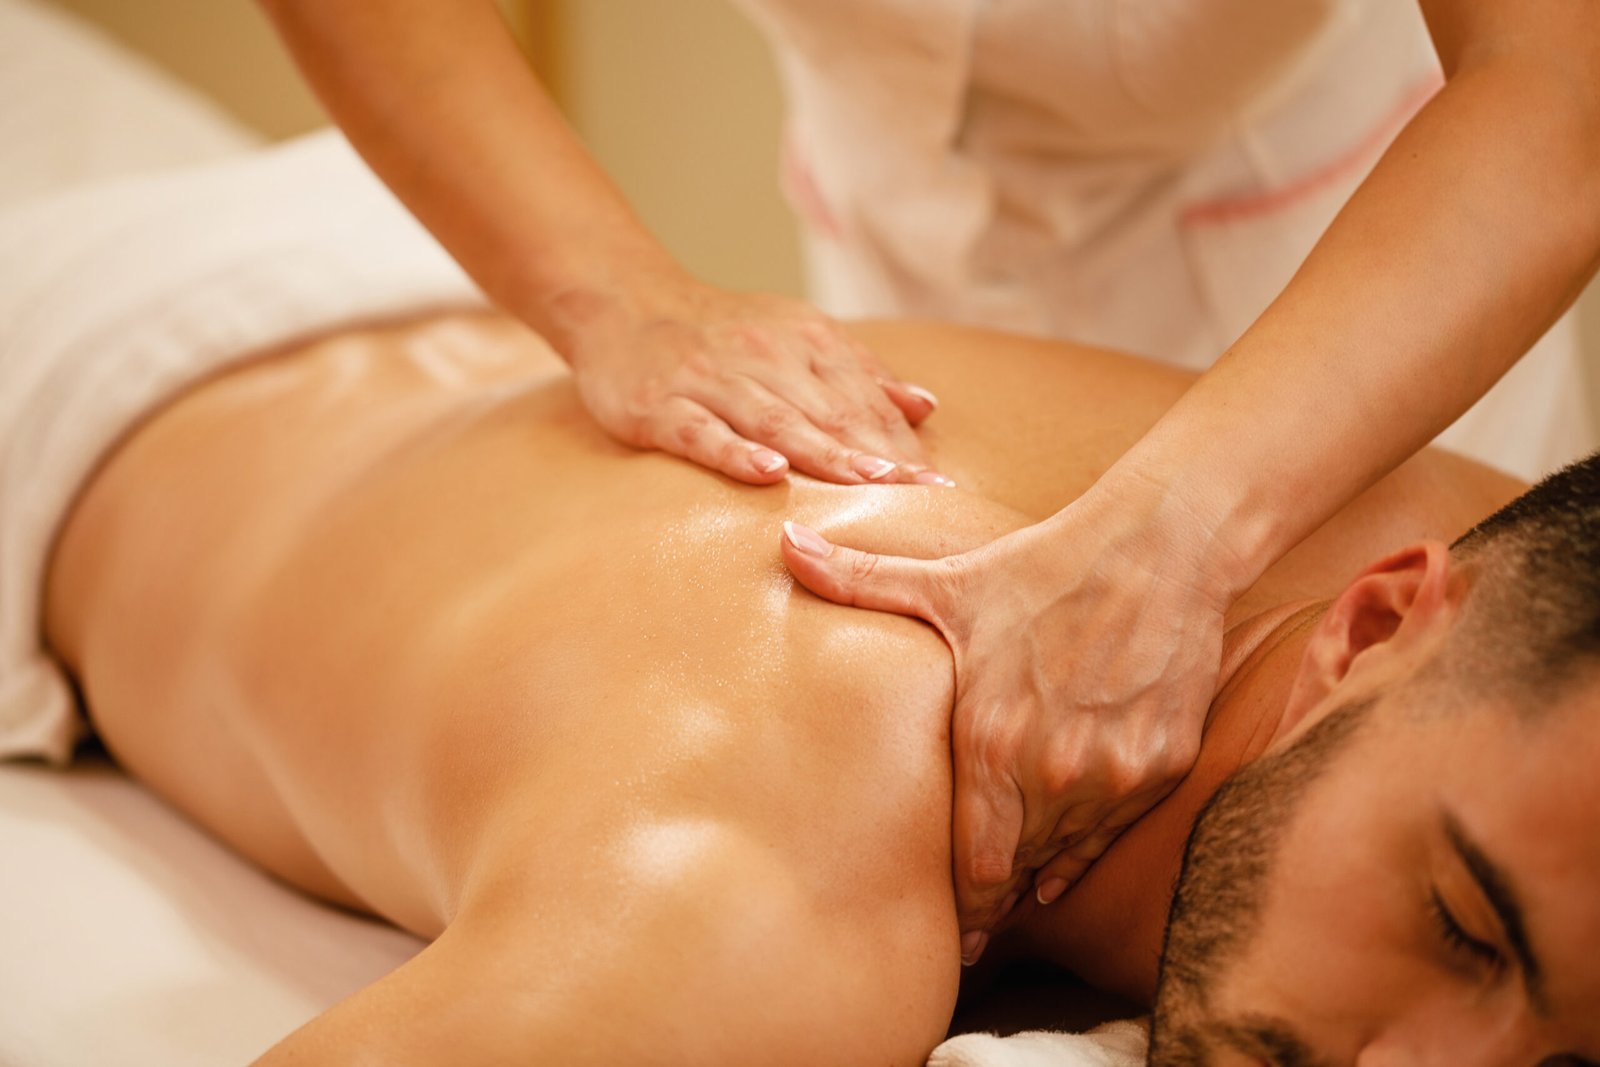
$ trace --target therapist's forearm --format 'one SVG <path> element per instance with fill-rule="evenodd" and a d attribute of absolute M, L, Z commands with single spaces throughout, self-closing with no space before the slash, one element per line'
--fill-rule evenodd
<path fill-rule="evenodd" d="M 311 84 L 366 161 L 493 298 L 559 344 L 566 322 L 554 312 L 560 305 L 596 300 L 627 286 L 632 271 L 673 271 L 677 268 L 637 219 L 615 186 L 589 155 L 534 77 L 491 0 L 261 0 Z"/>
<path fill-rule="evenodd" d="M 1528 59 L 1488 61 L 1457 73 L 1404 130 L 1277 300 L 1103 481 L 1110 488 L 1162 498 L 1153 508 L 1206 540 L 1204 567 L 1235 595 L 1335 511 L 1430 440 L 1480 397 L 1573 301 L 1595 269 L 1600 243 L 1600 102 Z"/>

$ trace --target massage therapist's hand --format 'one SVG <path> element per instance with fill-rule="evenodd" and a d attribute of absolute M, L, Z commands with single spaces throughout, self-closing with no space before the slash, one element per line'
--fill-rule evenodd
<path fill-rule="evenodd" d="M 833 320 L 806 304 L 774 296 L 730 293 L 675 273 L 634 281 L 629 294 L 599 304 L 587 299 L 555 313 L 565 321 L 560 346 L 573 369 L 581 398 L 592 415 L 611 436 L 634 447 L 667 451 L 746 483 L 765 484 L 781 480 L 790 468 L 832 482 L 851 484 L 904 481 L 945 482 L 927 467 L 926 456 L 912 429 L 933 411 L 936 401 L 925 389 L 902 383 Z"/>
<path fill-rule="evenodd" d="M 938 628 L 955 654 L 956 696 L 952 725 L 954 774 L 953 859 L 963 958 L 970 963 L 985 947 L 988 930 L 1010 911 L 1031 877 L 1041 903 L 1052 903 L 1132 823 L 1159 801 L 1188 772 L 1197 756 L 1203 723 L 1220 669 L 1224 611 L 1230 596 L 1186 559 L 1199 559 L 1202 545 L 1194 533 L 1161 533 L 1139 507 L 1127 507 L 1097 488 L 1045 523 L 1023 529 L 969 553 L 930 561 L 881 556 L 833 545 L 805 527 L 787 526 L 782 551 L 790 570 L 809 590 L 840 603 L 922 617 Z"/>
<path fill-rule="evenodd" d="M 319 95 L 362 156 L 493 300 L 547 339 L 572 367 L 585 405 L 609 435 L 636 447 L 662 449 L 751 484 L 773 484 L 791 468 L 842 484 L 932 479 L 912 428 L 933 410 L 932 396 L 895 379 L 835 323 L 811 307 L 778 298 L 729 294 L 698 282 L 661 247 L 569 126 L 522 56 L 495 5 L 487 0 L 367 0 L 356 4 L 314 0 L 261 0 Z"/>

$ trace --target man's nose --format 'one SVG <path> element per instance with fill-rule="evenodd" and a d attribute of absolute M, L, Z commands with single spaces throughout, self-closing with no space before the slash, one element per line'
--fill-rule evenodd
<path fill-rule="evenodd" d="M 1527 1019 L 1481 1009 L 1473 1011 L 1422 1011 L 1394 1021 L 1366 1043 L 1356 1058 L 1355 1067 L 1537 1067 L 1549 1054 Z"/>

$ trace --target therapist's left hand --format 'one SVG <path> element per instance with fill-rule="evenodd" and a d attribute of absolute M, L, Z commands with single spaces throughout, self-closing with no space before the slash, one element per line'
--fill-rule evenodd
<path fill-rule="evenodd" d="M 1230 596 L 1203 570 L 1204 537 L 1151 519 L 1142 509 L 1093 490 L 1052 519 L 1001 538 L 970 553 L 929 561 L 877 555 L 833 545 L 808 528 L 787 524 L 782 552 L 791 572 L 809 590 L 838 603 L 922 617 L 938 629 L 955 654 L 956 694 L 952 723 L 954 777 L 953 870 L 965 962 L 973 962 L 985 947 L 989 932 L 1013 907 L 1031 879 L 1039 901 L 1047 905 L 1073 884 L 1125 829 L 1164 797 L 1192 767 L 1220 668 L 1224 612 Z"/>

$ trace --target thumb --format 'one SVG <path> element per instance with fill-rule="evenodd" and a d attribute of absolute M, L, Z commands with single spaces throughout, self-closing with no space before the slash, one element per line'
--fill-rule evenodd
<path fill-rule="evenodd" d="M 781 551 L 785 562 L 798 582 L 820 597 L 845 605 L 920 617 L 942 628 L 940 616 L 939 578 L 944 568 L 942 562 L 874 554 L 834 545 L 814 530 L 801 524 L 785 521 Z"/>

